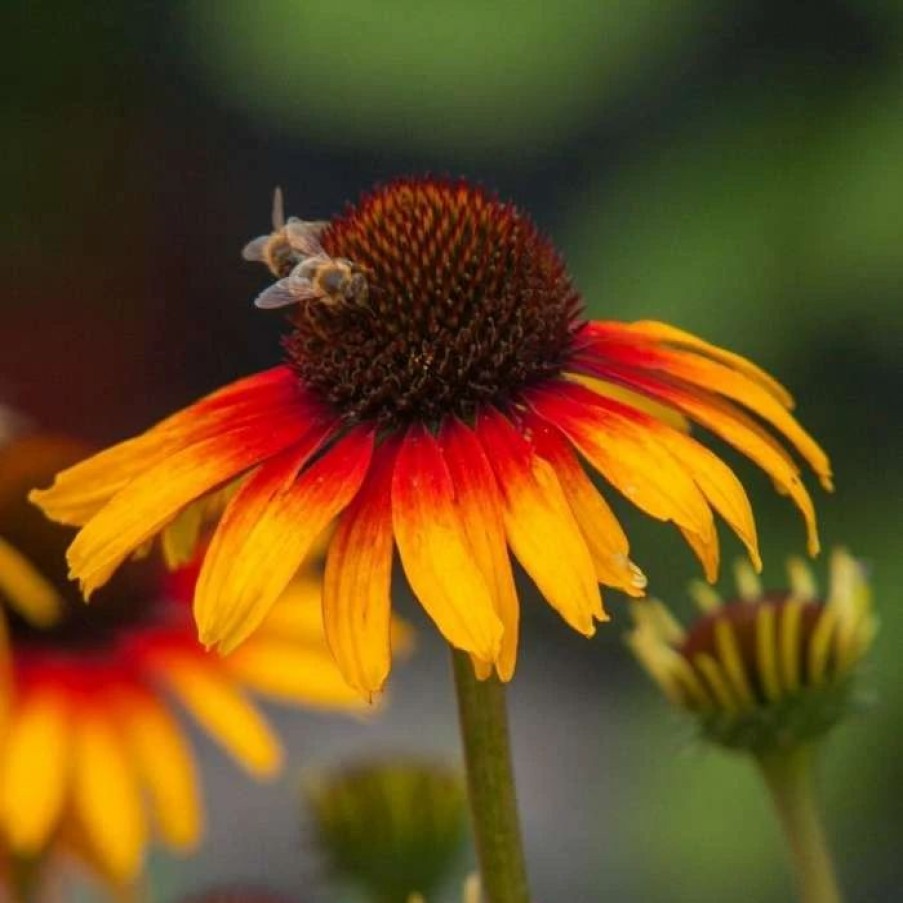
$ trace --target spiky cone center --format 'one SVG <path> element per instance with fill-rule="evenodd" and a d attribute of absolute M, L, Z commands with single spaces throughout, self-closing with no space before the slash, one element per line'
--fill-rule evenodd
<path fill-rule="evenodd" d="M 293 331 L 284 342 L 289 361 L 304 383 L 318 393 L 349 422 L 368 420 L 390 427 L 416 421 L 435 423 L 451 413 L 468 419 L 480 405 L 503 406 L 523 388 L 560 373 L 567 361 L 580 323 L 581 302 L 554 247 L 519 210 L 466 183 L 423 179 L 397 181 L 373 191 L 331 223 L 320 240 L 329 255 L 350 260 L 365 272 L 369 290 L 366 306 L 311 304 L 293 314 Z"/>

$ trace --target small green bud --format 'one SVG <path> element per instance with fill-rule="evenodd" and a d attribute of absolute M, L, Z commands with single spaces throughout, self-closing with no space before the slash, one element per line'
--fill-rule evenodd
<path fill-rule="evenodd" d="M 313 809 L 319 841 L 335 873 L 364 888 L 372 899 L 387 903 L 406 903 L 413 892 L 429 898 L 448 875 L 462 849 L 466 826 L 466 796 L 463 780 L 456 772 L 428 763 L 407 760 L 367 762 L 307 781 L 307 794 Z"/>

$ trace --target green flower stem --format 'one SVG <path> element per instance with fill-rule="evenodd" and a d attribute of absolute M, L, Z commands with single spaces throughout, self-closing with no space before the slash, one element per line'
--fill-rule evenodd
<path fill-rule="evenodd" d="M 801 746 L 783 752 L 759 756 L 758 762 L 769 790 L 785 835 L 789 843 L 797 883 L 802 903 L 841 903 L 841 896 L 815 798 L 812 770 L 814 747 Z"/>
<path fill-rule="evenodd" d="M 452 650 L 460 723 L 467 773 L 471 814 L 481 874 L 483 897 L 487 903 L 529 903 L 526 870 L 517 811 L 515 788 L 510 751 L 504 685 L 494 676 L 482 682 L 476 679 L 469 656 L 457 650 Z"/>

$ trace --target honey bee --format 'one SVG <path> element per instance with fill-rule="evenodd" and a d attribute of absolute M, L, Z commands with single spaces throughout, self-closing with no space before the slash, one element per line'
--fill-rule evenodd
<path fill-rule="evenodd" d="M 315 316 L 317 309 L 339 310 L 347 307 L 368 308 L 369 287 L 364 269 L 349 259 L 332 257 L 321 246 L 319 238 L 328 223 L 320 221 L 305 221 L 293 217 L 284 220 L 282 192 L 277 188 L 274 195 L 273 212 L 273 233 L 253 239 L 243 250 L 244 259 L 265 263 L 278 280 L 258 295 L 254 303 L 260 309 L 277 309 L 298 303 L 309 323 L 319 332 L 320 327 Z"/>
<path fill-rule="evenodd" d="M 258 237 L 246 244 L 242 251 L 242 256 L 245 260 L 264 263 L 276 277 L 285 278 L 304 258 L 316 256 L 320 251 L 318 238 L 329 224 L 325 221 L 305 221 L 295 217 L 285 218 L 282 190 L 278 187 L 274 191 L 272 214 L 272 232 Z"/>
<path fill-rule="evenodd" d="M 320 301 L 324 307 L 336 309 L 349 306 L 366 308 L 369 294 L 367 278 L 361 267 L 346 258 L 333 258 L 320 248 L 317 253 L 305 258 L 294 267 L 289 274 L 266 289 L 255 300 L 255 306 L 264 309 L 275 309 L 298 303 Z"/>

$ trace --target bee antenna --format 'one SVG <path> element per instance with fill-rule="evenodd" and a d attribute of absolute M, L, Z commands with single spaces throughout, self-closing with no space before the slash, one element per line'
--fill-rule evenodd
<path fill-rule="evenodd" d="M 277 186 L 274 190 L 272 213 L 272 222 L 274 230 L 278 231 L 285 225 L 283 193 L 281 187 Z"/>

